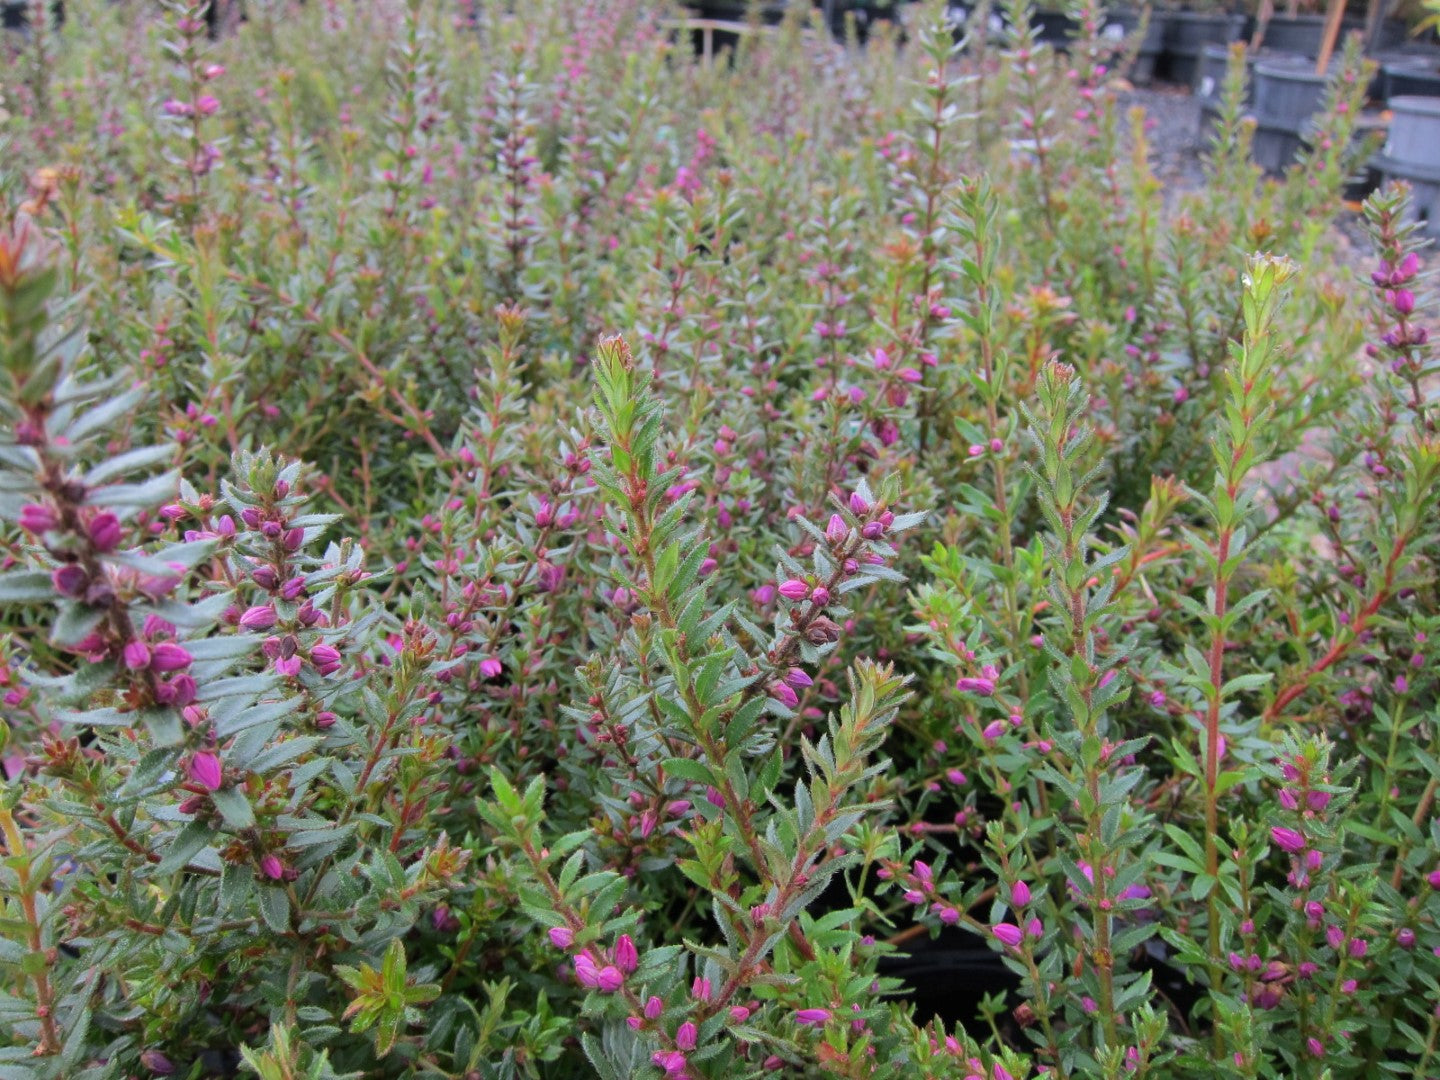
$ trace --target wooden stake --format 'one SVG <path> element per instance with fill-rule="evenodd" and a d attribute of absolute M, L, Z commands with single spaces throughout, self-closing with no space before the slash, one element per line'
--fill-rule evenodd
<path fill-rule="evenodd" d="M 1316 73 L 1321 75 L 1325 73 L 1334 50 L 1343 18 L 1346 0 L 1329 0 L 1320 51 L 1317 60 Z"/>

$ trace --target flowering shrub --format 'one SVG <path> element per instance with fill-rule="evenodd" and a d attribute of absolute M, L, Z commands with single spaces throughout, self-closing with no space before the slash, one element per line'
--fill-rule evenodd
<path fill-rule="evenodd" d="M 1277 182 L 1251 168 L 1237 65 L 1200 191 L 1166 193 L 1151 172 L 1144 111 L 1121 115 L 1115 70 L 1126 58 L 1087 2 L 1083 37 L 1063 59 L 1022 31 L 959 49 L 934 3 L 857 55 L 790 21 L 741 45 L 732 66 L 695 63 L 640 0 L 533 1 L 524 12 L 385 1 L 362 5 L 254 3 L 237 35 L 211 43 L 200 5 L 148 15 L 110 4 L 69 3 L 65 27 L 7 44 L 0 160 L 0 682 L 6 709 L 0 1072 L 7 1077 L 698 1077 L 784 1075 L 960 1077 L 1435 1075 L 1440 1066 L 1440 756 L 1435 669 L 1440 459 L 1430 298 L 1400 188 L 1365 205 L 1375 253 L 1363 274 L 1341 263 L 1332 222 L 1353 163 L 1365 68 L 1348 54 L 1306 156 Z M 932 936 L 991 949 L 1006 990 L 975 1015 L 931 1018 L 909 1003 L 894 960 Z"/>

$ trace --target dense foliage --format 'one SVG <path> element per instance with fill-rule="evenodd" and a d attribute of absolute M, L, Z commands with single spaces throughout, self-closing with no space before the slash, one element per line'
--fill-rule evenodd
<path fill-rule="evenodd" d="M 1440 463 L 1430 301 L 1397 190 L 1365 207 L 1376 250 L 1359 273 L 1335 232 L 1366 76 L 1351 52 L 1300 164 L 1265 182 L 1249 163 L 1237 65 L 1201 190 L 1165 191 L 1150 170 L 1146 116 L 1119 103 L 1124 54 L 1083 8 L 1086 35 L 1062 58 L 1023 33 L 956 46 L 935 3 L 856 52 L 791 20 L 710 67 L 641 0 L 532 0 L 522 5 L 252 0 L 236 34 L 209 42 L 201 8 L 76 0 L 60 30 L 40 18 L 0 68 L 0 675 L 7 737 L 0 874 L 0 1077 L 496 1077 L 1343 1077 L 1440 1072 L 1440 739 L 1435 654 Z M 1015 989 L 958 1027 L 917 1014 L 882 964 L 936 934 L 964 936 L 1002 957 Z M 1161 968 L 1191 993 L 1160 994 Z"/>

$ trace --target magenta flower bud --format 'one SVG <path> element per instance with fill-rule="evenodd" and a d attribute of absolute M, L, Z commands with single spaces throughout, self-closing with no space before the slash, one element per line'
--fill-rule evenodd
<path fill-rule="evenodd" d="M 481 660 L 479 664 L 479 670 L 482 676 L 488 679 L 497 677 L 503 670 L 503 663 L 497 658 L 491 656 Z"/>
<path fill-rule="evenodd" d="M 1331 949 L 1339 951 L 1344 943 L 1344 932 L 1342 928 L 1334 923 L 1326 927 L 1325 934 L 1327 942 Z"/>
<path fill-rule="evenodd" d="M 193 108 L 189 103 L 180 101 L 176 99 L 170 99 L 163 103 L 162 109 L 166 115 L 174 117 L 183 117 L 190 116 L 193 112 Z"/>
<path fill-rule="evenodd" d="M 909 903 L 917 905 L 924 903 L 926 898 L 924 893 L 920 891 L 911 889 L 906 891 L 903 895 L 904 899 Z"/>
<path fill-rule="evenodd" d="M 56 528 L 59 523 L 57 515 L 50 508 L 35 504 L 26 504 L 22 508 L 19 520 L 20 527 L 28 532 L 38 535 Z"/>
<path fill-rule="evenodd" d="M 622 973 L 628 974 L 636 970 L 638 966 L 638 952 L 632 938 L 627 934 L 622 934 L 617 940 L 614 952 L 615 963 Z"/>
<path fill-rule="evenodd" d="M 677 1078 L 685 1074 L 688 1062 L 684 1053 L 678 1050 L 668 1051 L 663 1050 L 652 1053 L 652 1062 L 663 1071 L 666 1077 L 673 1077 Z"/>
<path fill-rule="evenodd" d="M 1005 722 L 1001 720 L 995 720 L 986 725 L 982 732 L 982 736 L 988 741 L 992 741 L 998 738 L 1005 733 L 1006 727 Z"/>
<path fill-rule="evenodd" d="M 873 361 L 874 365 L 877 370 L 885 370 L 889 368 L 892 362 L 888 353 L 882 348 L 877 347 L 874 351 L 873 356 Z"/>
<path fill-rule="evenodd" d="M 201 116 L 211 116 L 219 110 L 220 104 L 218 100 L 212 95 L 203 95 L 195 102 L 194 107 L 196 113 Z"/>
<path fill-rule="evenodd" d="M 820 1008 L 804 1008 L 796 1011 L 793 1015 L 795 1022 L 803 1026 L 822 1026 L 830 1020 L 831 1014 L 828 1010 Z"/>
<path fill-rule="evenodd" d="M 827 588 L 822 586 L 818 586 L 810 592 L 810 598 L 816 605 L 823 606 L 827 605 L 830 601 L 830 594 Z"/>
<path fill-rule="evenodd" d="M 751 598 L 754 603 L 759 606 L 763 606 L 770 603 L 774 600 L 776 593 L 776 588 L 772 585 L 767 584 L 756 588 L 751 593 Z"/>
<path fill-rule="evenodd" d="M 327 730 L 335 724 L 338 718 L 336 714 L 329 711 L 322 711 L 316 715 L 315 722 L 316 727 L 321 730 Z"/>
<path fill-rule="evenodd" d="M 1278 800 L 1285 809 L 1292 811 L 1298 810 L 1298 799 L 1295 793 L 1289 789 L 1282 789 L 1278 795 Z"/>
<path fill-rule="evenodd" d="M 781 596 L 793 601 L 803 600 L 810 591 L 809 585 L 798 579 L 788 579 L 780 585 L 778 590 Z"/>
<path fill-rule="evenodd" d="M 645 1018 L 653 1021 L 657 1019 L 662 1015 L 664 1008 L 664 1003 L 662 998 L 656 995 L 650 995 L 644 1003 L 643 1010 Z"/>
<path fill-rule="evenodd" d="M 223 782 L 223 771 L 219 757 L 214 753 L 203 751 L 193 755 L 188 766 L 188 775 L 192 780 L 208 790 L 213 791 L 219 790 Z"/>
<path fill-rule="evenodd" d="M 170 692 L 170 704 L 182 709 L 192 703 L 197 695 L 198 689 L 196 682 L 190 675 L 182 673 L 173 677 L 168 684 Z"/>
<path fill-rule="evenodd" d="M 733 1022 L 742 1024 L 748 1021 L 751 1014 L 750 1010 L 744 1006 L 734 1006 L 729 1009 L 729 1016 Z"/>
<path fill-rule="evenodd" d="M 591 989 L 599 988 L 599 971 L 592 956 L 587 952 L 582 952 L 574 959 L 574 969 L 577 980 L 581 985 Z"/>
<path fill-rule="evenodd" d="M 792 710 L 798 706 L 799 700 L 795 690 L 783 681 L 771 683 L 767 689 L 770 696 Z"/>
<path fill-rule="evenodd" d="M 56 569 L 52 574 L 52 583 L 58 593 L 71 598 L 77 598 L 84 594 L 88 583 L 88 578 L 84 569 L 76 564 L 66 564 Z"/>
<path fill-rule="evenodd" d="M 156 672 L 165 673 L 183 670 L 191 665 L 193 657 L 185 647 L 175 642 L 160 642 L 155 645 L 151 651 L 150 667 Z"/>
<path fill-rule="evenodd" d="M 971 693 L 981 696 L 989 696 L 994 693 L 995 685 L 993 679 L 982 677 L 960 677 L 956 683 L 956 690 L 965 693 Z"/>
<path fill-rule="evenodd" d="M 687 1021 L 676 1030 L 675 1043 L 678 1049 L 686 1051 L 695 1049 L 698 1033 L 696 1026 L 693 1022 Z"/>
<path fill-rule="evenodd" d="M 851 511 L 857 515 L 862 516 L 868 514 L 871 508 L 871 504 L 867 501 L 857 492 L 852 492 L 848 500 Z"/>
<path fill-rule="evenodd" d="M 1402 948 L 1407 950 L 1413 948 L 1416 942 L 1416 935 L 1413 929 L 1405 927 L 1397 931 L 1396 936 L 1396 942 Z"/>
<path fill-rule="evenodd" d="M 341 656 L 338 650 L 329 645 L 322 644 L 312 647 L 310 656 L 311 661 L 321 676 L 328 676 L 338 670 L 341 666 Z"/>
<path fill-rule="evenodd" d="M 128 643 L 124 648 L 122 655 L 124 664 L 128 669 L 137 671 L 147 668 L 151 661 L 151 654 L 149 646 L 142 641 L 135 640 Z"/>
<path fill-rule="evenodd" d="M 897 377 L 904 382 L 913 384 L 921 382 L 923 378 L 921 372 L 912 367 L 906 367 L 901 369 L 897 373 Z"/>
<path fill-rule="evenodd" d="M 1274 842 L 1285 851 L 1293 854 L 1304 850 L 1306 846 L 1306 839 L 1302 834 L 1293 829 L 1278 826 L 1271 829 L 1271 835 Z"/>
<path fill-rule="evenodd" d="M 280 657 L 274 660 L 274 668 L 277 674 L 286 678 L 293 678 L 299 675 L 302 665 L 301 658 L 297 655 L 287 657 Z"/>
<path fill-rule="evenodd" d="M 707 787 L 706 794 L 706 801 L 715 807 L 723 810 L 726 804 L 723 794 L 717 789 L 713 787 Z M 1437 875 L 1440 875 L 1440 871 L 1436 871 Z M 1435 887 L 1440 888 L 1440 884 Z"/>
<path fill-rule="evenodd" d="M 1043 922 L 1037 918 L 1032 918 L 1026 927 L 1026 932 L 1028 936 L 1037 939 L 1042 938 L 1044 934 Z"/>
<path fill-rule="evenodd" d="M 832 514 L 829 519 L 825 533 L 827 539 L 833 544 L 841 544 L 848 535 L 849 529 L 843 518 L 838 514 Z"/>
<path fill-rule="evenodd" d="M 712 999 L 713 987 L 710 979 L 697 976 L 692 982 L 691 995 L 694 1000 L 704 1003 L 708 1003 Z"/>
<path fill-rule="evenodd" d="M 288 601 L 294 601 L 304 590 L 306 582 L 303 576 L 296 576 L 286 581 L 281 587 L 281 597 Z"/>
<path fill-rule="evenodd" d="M 277 616 L 273 607 L 269 605 L 250 606 L 240 617 L 239 624 L 241 628 L 253 631 L 265 630 L 274 626 L 277 620 Z"/>
<path fill-rule="evenodd" d="M 783 682 L 792 688 L 798 690 L 808 688 L 813 685 L 813 680 L 802 668 L 794 667 L 789 669 L 783 677 Z"/>
<path fill-rule="evenodd" d="M 620 990 L 624 984 L 624 977 L 621 971 L 614 966 L 607 965 L 598 971 L 596 987 L 603 993 L 612 994 Z"/>
<path fill-rule="evenodd" d="M 946 776 L 948 781 L 955 785 L 964 785 L 967 781 L 966 774 L 961 770 L 957 768 L 952 768 L 947 771 Z"/>
<path fill-rule="evenodd" d="M 157 1049 L 146 1049 L 140 1055 L 140 1064 L 154 1076 L 168 1077 L 174 1075 L 176 1071 L 176 1067 L 165 1054 Z"/>
<path fill-rule="evenodd" d="M 1013 905 L 1017 907 L 1024 907 L 1029 905 L 1031 901 L 1031 894 L 1029 886 L 1023 881 L 1016 881 L 1012 887 L 1011 892 L 1011 900 Z"/>
<path fill-rule="evenodd" d="M 265 876 L 271 880 L 280 881 L 284 875 L 284 866 L 280 859 L 273 853 L 267 853 L 261 860 L 261 869 Z"/>
<path fill-rule="evenodd" d="M 1415 303 L 1414 293 L 1407 289 L 1396 289 L 1393 295 L 1393 306 L 1396 312 L 1402 315 L 1408 315 L 1414 311 Z"/>
<path fill-rule="evenodd" d="M 568 950 L 573 944 L 575 935 L 573 930 L 565 926 L 551 927 L 548 932 L 549 939 L 553 946 L 562 950 Z"/>
<path fill-rule="evenodd" d="M 1315 1037 L 1311 1036 L 1306 1039 L 1306 1047 L 1308 1052 L 1313 1056 L 1317 1058 L 1323 1057 L 1325 1052 L 1324 1045 Z"/>
<path fill-rule="evenodd" d="M 1431 871 L 1427 876 L 1427 881 L 1431 888 L 1435 890 L 1440 890 L 1440 868 Z"/>
<path fill-rule="evenodd" d="M 1020 928 L 1013 924 L 1001 922 L 992 926 L 991 930 L 995 938 L 1008 947 L 1017 949 L 1023 938 L 1023 934 Z"/>
<path fill-rule="evenodd" d="M 1368 943 L 1365 939 L 1359 938 L 1353 938 L 1349 944 L 1349 953 L 1351 957 L 1357 959 L 1362 958 L 1368 953 Z"/>

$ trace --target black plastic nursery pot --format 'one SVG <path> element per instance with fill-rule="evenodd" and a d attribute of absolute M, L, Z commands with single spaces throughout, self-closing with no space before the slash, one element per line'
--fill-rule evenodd
<path fill-rule="evenodd" d="M 1320 109 L 1327 81 L 1326 75 L 1316 73 L 1314 60 L 1304 57 L 1269 57 L 1255 63 L 1253 81 L 1253 103 L 1256 125 L 1252 146 L 1252 158 L 1268 172 L 1279 173 L 1292 163 L 1299 150 L 1310 119 Z"/>
<path fill-rule="evenodd" d="M 0 0 L 0 29 L 24 32 L 28 30 L 31 13 L 34 5 L 28 0 Z M 53 22 L 56 26 L 63 24 L 65 20 L 64 6 L 62 0 L 53 0 L 50 7 Z"/>
<path fill-rule="evenodd" d="M 1140 43 L 1135 58 L 1125 75 L 1136 85 L 1147 85 L 1154 80 L 1157 63 L 1163 51 L 1169 12 L 1152 9 L 1144 37 Z M 1140 30 L 1144 15 L 1140 9 L 1122 8 L 1106 9 L 1104 22 L 1100 32 L 1101 38 L 1119 48 L 1126 38 Z"/>
<path fill-rule="evenodd" d="M 1408 97 L 1440 97 L 1440 56 L 1409 55 L 1386 60 L 1380 68 L 1372 96 L 1387 102 L 1393 98 Z"/>
<path fill-rule="evenodd" d="M 971 21 L 979 7 L 979 3 L 953 2 L 947 6 L 947 18 L 956 42 L 960 42 L 971 29 Z M 990 7 L 985 25 L 982 29 L 990 37 L 1001 35 L 1009 25 L 998 5 L 998 0 L 994 1 Z"/>
<path fill-rule="evenodd" d="M 1057 51 L 1067 51 L 1071 40 L 1079 32 L 1079 23 L 1065 12 L 1056 10 L 1037 10 L 1032 17 L 1032 27 L 1035 32 L 1037 41 L 1050 46 Z"/>
<path fill-rule="evenodd" d="M 1296 131 L 1321 108 L 1328 76 L 1316 72 L 1314 60 L 1303 57 L 1268 57 L 1255 62 L 1253 81 L 1253 102 L 1256 112 L 1293 126 Z"/>
<path fill-rule="evenodd" d="M 1384 156 L 1391 161 L 1407 167 L 1440 171 L 1440 98 L 1420 96 L 1398 96 L 1389 100 L 1391 118 Z"/>
<path fill-rule="evenodd" d="M 1172 12 L 1166 28 L 1165 47 L 1161 63 L 1162 77 L 1171 82 L 1187 85 L 1194 84 L 1202 50 L 1206 44 L 1227 44 L 1242 37 L 1249 17 L 1241 14 L 1187 11 Z"/>
<path fill-rule="evenodd" d="M 1276 15 L 1266 24 L 1261 42 L 1263 48 L 1277 52 L 1317 58 L 1323 41 L 1325 16 L 1317 13 L 1291 16 Z M 1343 42 L 1352 32 L 1364 33 L 1364 19 L 1346 18 L 1342 22 L 1337 42 Z"/>

